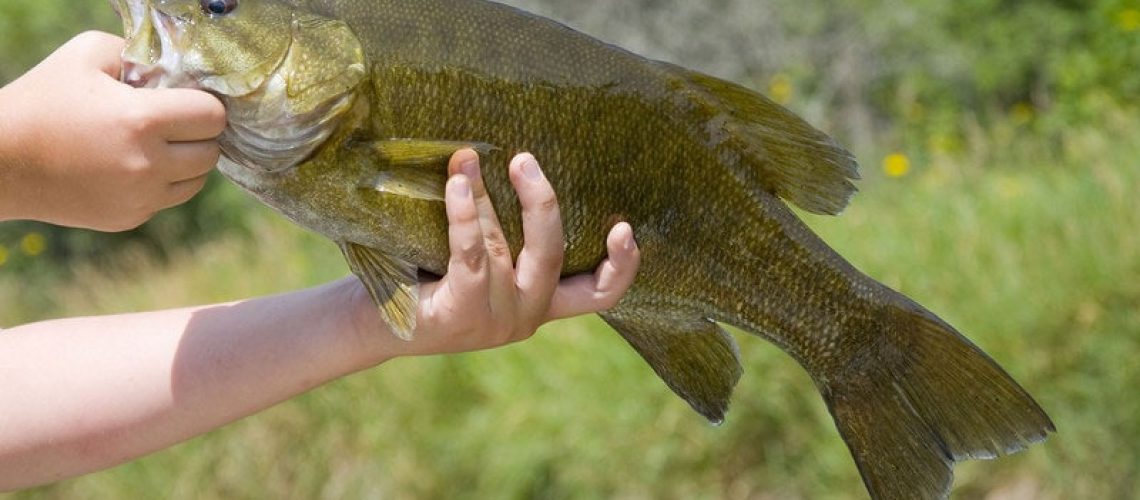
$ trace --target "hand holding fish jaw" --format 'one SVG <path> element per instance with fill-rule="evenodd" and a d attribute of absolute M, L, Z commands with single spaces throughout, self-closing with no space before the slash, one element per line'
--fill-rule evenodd
<path fill-rule="evenodd" d="M 515 156 L 510 165 L 510 178 L 518 194 L 522 209 L 524 244 L 516 263 L 512 257 L 493 207 L 482 182 L 477 153 L 468 149 L 454 153 L 449 163 L 445 199 L 449 224 L 450 257 L 447 273 L 441 280 L 420 285 L 416 333 L 410 342 L 376 332 L 382 323 L 370 298 L 361 288 L 357 295 L 358 310 L 365 311 L 367 318 L 356 323 L 364 338 L 383 343 L 386 357 L 462 352 L 492 348 L 529 338 L 541 324 L 552 320 L 604 310 L 614 306 L 633 282 L 641 258 L 629 225 L 623 222 L 611 229 L 607 239 L 608 257 L 593 274 L 559 279 L 565 249 L 557 197 L 534 157 L 526 153 Z"/>
<path fill-rule="evenodd" d="M 217 99 L 204 92 L 184 89 L 136 89 L 118 82 L 123 39 L 106 33 L 88 32 L 75 37 L 33 69 L 0 91 L 0 178 L 0 219 L 32 219 L 61 225 L 116 232 L 137 227 L 158 211 L 187 201 L 202 188 L 220 153 L 215 139 L 226 125 L 224 107 Z"/>

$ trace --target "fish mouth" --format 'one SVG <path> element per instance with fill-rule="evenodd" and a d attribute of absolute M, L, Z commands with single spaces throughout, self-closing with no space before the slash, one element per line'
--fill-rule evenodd
<path fill-rule="evenodd" d="M 112 0 L 112 6 L 123 22 L 123 31 L 127 41 L 122 54 L 121 81 L 137 88 L 184 88 L 203 89 L 197 79 L 181 70 L 185 51 L 185 36 L 187 19 L 171 15 L 152 5 L 150 1 L 128 0 Z"/>

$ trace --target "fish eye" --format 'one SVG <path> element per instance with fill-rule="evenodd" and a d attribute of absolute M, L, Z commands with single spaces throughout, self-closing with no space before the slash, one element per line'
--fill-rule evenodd
<path fill-rule="evenodd" d="M 200 0 L 200 5 L 203 12 L 211 16 L 222 16 L 230 13 L 238 6 L 238 0 Z"/>

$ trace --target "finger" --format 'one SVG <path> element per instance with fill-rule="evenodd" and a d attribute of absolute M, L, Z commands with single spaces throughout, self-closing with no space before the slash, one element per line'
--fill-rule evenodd
<path fill-rule="evenodd" d="M 189 142 L 215 139 L 223 132 L 226 126 L 225 109 L 220 100 L 208 93 L 199 90 L 179 88 L 167 88 L 157 89 L 141 88 L 133 90 L 141 95 L 149 117 L 161 133 L 162 138 L 171 142 Z"/>
<path fill-rule="evenodd" d="M 198 177 L 179 181 L 169 184 L 167 202 L 163 208 L 169 208 L 187 202 L 203 188 L 208 179 L 208 175 L 203 175 Z"/>
<path fill-rule="evenodd" d="M 207 174 L 215 167 L 220 156 L 220 147 L 216 141 L 199 141 L 195 142 L 179 142 L 167 144 L 166 149 L 167 157 L 164 163 L 164 175 L 173 182 L 197 178 Z"/>
<path fill-rule="evenodd" d="M 614 307 L 633 284 L 640 261 L 640 252 L 633 237 L 632 229 L 627 222 L 614 225 L 607 238 L 608 258 L 600 264 L 593 275 L 580 275 L 562 280 L 556 289 L 549 308 L 547 319 L 565 318 L 588 313 L 601 311 Z"/>
<path fill-rule="evenodd" d="M 445 190 L 445 203 L 449 226 L 448 230 L 450 255 L 447 274 L 444 279 L 454 298 L 462 300 L 485 300 L 489 284 L 486 251 L 483 240 L 484 238 L 479 221 L 479 215 L 472 193 L 470 180 L 463 174 L 452 175 L 448 181 Z"/>
<path fill-rule="evenodd" d="M 513 268 L 509 246 L 506 242 L 503 232 L 482 178 L 478 154 L 472 149 L 463 149 L 453 155 L 449 164 L 449 171 L 457 170 L 467 177 L 470 182 L 471 191 L 478 214 L 479 223 L 483 236 L 487 254 L 492 266 L 499 268 Z"/>
<path fill-rule="evenodd" d="M 525 153 L 515 157 L 510 166 L 511 179 L 518 194 L 522 210 L 522 220 L 524 244 L 516 264 L 516 284 L 521 294 L 523 310 L 540 320 L 548 307 L 553 293 L 558 283 L 564 256 L 564 244 L 562 224 L 556 194 L 532 155 Z"/>

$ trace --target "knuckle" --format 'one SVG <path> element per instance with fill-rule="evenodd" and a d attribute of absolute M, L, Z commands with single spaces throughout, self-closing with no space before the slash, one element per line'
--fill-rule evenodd
<path fill-rule="evenodd" d="M 603 310 L 612 308 L 617 306 L 620 301 L 621 297 L 619 294 L 607 291 L 605 292 L 600 292 L 595 295 L 595 300 L 598 307 Z"/>
<path fill-rule="evenodd" d="M 127 171 L 128 174 L 136 174 L 145 172 L 150 169 L 150 157 L 143 151 L 132 151 L 134 152 L 123 156 L 122 160 L 123 170 Z"/>
<path fill-rule="evenodd" d="M 552 194 L 538 202 L 537 209 L 543 213 L 559 212 L 559 204 L 556 197 Z"/>
<path fill-rule="evenodd" d="M 144 177 L 152 170 L 153 163 L 150 157 L 144 151 L 136 151 L 136 152 L 124 155 L 121 160 L 121 166 L 126 179 L 133 180 Z"/>
<path fill-rule="evenodd" d="M 117 41 L 117 37 L 106 33 L 95 30 L 88 30 L 80 33 L 72 38 L 72 43 L 85 48 L 109 44 Z"/>
<path fill-rule="evenodd" d="M 485 260 L 483 252 L 478 251 L 477 247 L 470 249 L 465 249 L 462 251 L 461 260 L 468 269 L 475 270 L 481 269 L 484 265 Z"/>
<path fill-rule="evenodd" d="M 156 120 L 154 113 L 144 106 L 138 105 L 131 105 L 124 108 L 119 120 L 118 127 L 127 135 L 127 140 L 136 142 L 149 137 L 153 132 Z"/>
<path fill-rule="evenodd" d="M 82 46 L 88 46 L 98 42 L 100 37 L 98 32 L 93 30 L 87 30 L 76 35 L 72 38 L 71 43 Z"/>
<path fill-rule="evenodd" d="M 501 233 L 497 233 L 488 237 L 488 240 L 485 244 L 486 252 L 491 258 L 498 259 L 511 256 L 511 248 L 503 241 Z"/>

